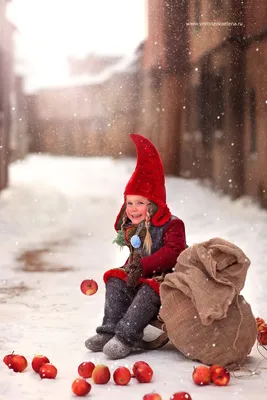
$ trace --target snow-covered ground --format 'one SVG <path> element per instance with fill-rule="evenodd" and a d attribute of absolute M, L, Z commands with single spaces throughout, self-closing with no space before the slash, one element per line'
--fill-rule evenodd
<path fill-rule="evenodd" d="M 258 353 L 256 345 L 247 362 L 247 368 L 260 372 L 247 379 L 238 379 L 232 376 L 229 386 L 220 388 L 215 386 L 199 387 L 193 384 L 191 377 L 192 369 L 197 363 L 186 359 L 169 345 L 161 349 L 142 354 L 136 354 L 115 362 L 107 359 L 102 353 L 91 354 L 84 346 L 84 341 L 101 321 L 103 313 L 104 295 L 103 272 L 108 268 L 120 266 L 126 255 L 111 243 L 115 235 L 113 224 L 122 201 L 122 193 L 135 165 L 135 160 L 114 160 L 110 158 L 72 158 L 35 155 L 11 166 L 10 187 L 0 194 L 0 254 L 1 258 L 0 293 L 0 357 L 13 351 L 25 355 L 29 362 L 35 354 L 45 354 L 58 369 L 57 380 L 42 380 L 29 367 L 21 374 L 15 373 L 0 362 L 0 400 L 65 400 L 73 398 L 70 385 L 77 376 L 77 366 L 84 360 L 107 364 L 113 371 L 117 366 L 124 365 L 131 367 L 134 362 L 141 359 L 150 363 L 155 372 L 153 381 L 149 384 L 137 384 L 134 380 L 126 387 L 115 386 L 112 380 L 106 385 L 93 385 L 89 396 L 94 399 L 109 400 L 121 398 L 140 400 L 147 393 L 156 391 L 166 400 L 176 391 L 189 391 L 193 400 L 204 399 L 253 399 L 262 400 L 267 398 L 267 361 Z M 242 293 L 251 305 L 255 315 L 267 319 L 267 213 L 244 199 L 233 203 L 227 197 L 220 197 L 197 183 L 172 177 L 167 179 L 168 204 L 174 214 L 183 219 L 186 225 L 188 245 L 218 236 L 231 241 L 242 248 L 251 261 L 245 288 Z M 99 290 L 94 296 L 86 297 L 80 291 L 81 280 L 92 277 L 99 283 Z"/>

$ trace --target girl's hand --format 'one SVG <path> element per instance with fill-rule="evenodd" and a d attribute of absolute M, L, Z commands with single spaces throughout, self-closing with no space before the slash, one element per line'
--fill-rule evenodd
<path fill-rule="evenodd" d="M 139 280 L 142 275 L 143 270 L 141 264 L 139 263 L 132 263 L 127 266 L 126 271 L 128 274 L 127 280 L 126 281 L 126 285 L 133 288 L 137 285 Z"/>

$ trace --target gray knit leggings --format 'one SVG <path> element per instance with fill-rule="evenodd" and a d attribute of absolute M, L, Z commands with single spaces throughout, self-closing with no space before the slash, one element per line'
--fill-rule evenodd
<path fill-rule="evenodd" d="M 160 307 L 160 296 L 147 284 L 142 284 L 135 288 L 129 288 L 124 281 L 118 278 L 112 277 L 106 282 L 106 289 L 104 315 L 102 325 L 96 329 L 96 333 L 114 333 L 123 342 L 127 344 L 132 345 L 142 338 L 144 328 L 149 324 L 152 319 L 156 318 Z"/>

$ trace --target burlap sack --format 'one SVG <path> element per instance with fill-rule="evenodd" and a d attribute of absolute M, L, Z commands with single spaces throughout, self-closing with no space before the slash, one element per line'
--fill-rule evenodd
<path fill-rule="evenodd" d="M 250 352 L 255 342 L 257 334 L 256 322 L 249 305 L 239 293 L 244 286 L 246 275 L 250 262 L 240 248 L 220 238 L 215 238 L 205 242 L 194 245 L 183 251 L 178 258 L 174 272 L 166 276 L 164 281 L 161 285 L 160 292 L 162 305 L 160 316 L 165 324 L 169 338 L 176 348 L 189 358 L 208 365 L 213 364 L 219 364 L 231 369 L 241 366 Z"/>

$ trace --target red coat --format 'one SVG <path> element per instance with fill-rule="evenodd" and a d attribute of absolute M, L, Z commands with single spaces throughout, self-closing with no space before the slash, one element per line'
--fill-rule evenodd
<path fill-rule="evenodd" d="M 170 221 L 165 228 L 163 232 L 163 246 L 158 250 L 152 254 L 141 259 L 141 265 L 143 269 L 142 277 L 140 279 L 140 283 L 145 282 L 148 284 L 159 294 L 160 281 L 156 279 L 161 275 L 161 278 L 175 266 L 178 256 L 186 247 L 186 243 L 185 230 L 183 221 L 177 218 Z M 111 269 L 104 274 L 104 282 L 106 283 L 110 277 L 117 277 L 124 280 L 127 280 L 127 274 L 123 269 L 117 268 L 119 269 Z"/>

